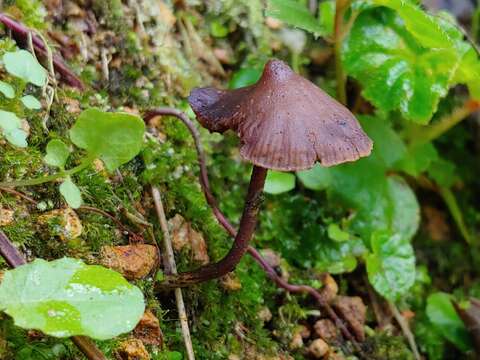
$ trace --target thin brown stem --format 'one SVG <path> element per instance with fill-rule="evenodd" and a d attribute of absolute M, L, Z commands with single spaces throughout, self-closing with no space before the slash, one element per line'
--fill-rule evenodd
<path fill-rule="evenodd" d="M 198 130 L 190 119 L 182 112 L 176 109 L 170 108 L 158 108 L 147 113 L 144 118 L 146 122 L 156 116 L 169 115 L 177 117 L 189 129 L 194 141 L 200 168 L 200 183 L 206 199 L 214 214 L 218 221 L 232 237 L 236 237 L 236 230 L 225 215 L 221 211 L 218 206 L 217 201 L 212 192 L 210 187 L 205 155 Z M 298 293 L 309 294 L 316 300 L 319 305 L 335 323 L 345 337 L 352 342 L 357 351 L 360 350 L 355 338 L 335 312 L 327 302 L 320 292 L 310 286 L 290 284 L 278 275 L 275 270 L 261 255 L 258 250 L 251 246 L 249 246 L 247 251 L 264 270 L 270 279 L 278 286 L 291 293 Z"/>
<path fill-rule="evenodd" d="M 10 241 L 6 235 L 0 230 L 0 254 L 11 267 L 14 268 L 26 264 L 26 261 L 24 257 Z M 72 336 L 71 339 L 83 354 L 90 360 L 108 360 L 90 339 L 84 336 Z"/>
<path fill-rule="evenodd" d="M 162 282 L 162 286 L 171 287 L 185 287 L 194 284 L 221 277 L 234 270 L 247 250 L 255 229 L 257 221 L 257 217 L 262 200 L 263 188 L 268 170 L 254 165 L 245 202 L 243 214 L 240 223 L 239 229 L 235 237 L 234 242 L 229 252 L 220 261 L 206 265 L 192 271 L 182 273 L 168 277 Z"/>

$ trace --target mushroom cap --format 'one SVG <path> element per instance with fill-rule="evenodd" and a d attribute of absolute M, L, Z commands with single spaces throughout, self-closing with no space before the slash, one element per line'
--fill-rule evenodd
<path fill-rule="evenodd" d="M 221 90 L 210 87 L 193 89 L 189 96 L 188 100 L 200 123 L 211 132 L 235 131 L 241 140 L 240 155 L 254 164 L 265 168 L 286 171 L 293 171 L 309 169 L 318 161 L 325 167 L 351 161 L 370 154 L 372 147 L 372 142 L 362 129 L 354 116 L 350 111 L 311 82 L 295 73 L 290 67 L 280 60 L 270 60 L 265 66 L 262 76 L 256 84 L 233 90 Z"/>

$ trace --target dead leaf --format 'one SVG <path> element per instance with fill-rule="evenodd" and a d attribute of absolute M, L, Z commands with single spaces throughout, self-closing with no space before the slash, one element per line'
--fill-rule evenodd
<path fill-rule="evenodd" d="M 339 314 L 349 325 L 352 330 L 359 341 L 364 341 L 365 337 L 364 326 L 366 318 L 366 307 L 363 302 L 363 300 L 359 297 L 338 296 L 334 301 L 332 305 L 337 310 Z"/>
<path fill-rule="evenodd" d="M 210 261 L 205 240 L 201 234 L 193 229 L 190 223 L 188 223 L 179 213 L 168 221 L 169 228 L 172 235 L 172 244 L 175 250 L 179 251 L 185 247 L 191 249 L 193 260 L 194 260 L 202 264 L 206 264 Z"/>
<path fill-rule="evenodd" d="M 161 330 L 159 320 L 151 311 L 147 309 L 144 314 L 135 328 L 133 332 L 134 336 L 145 344 L 154 345 L 162 347 L 163 345 L 163 334 Z"/>
<path fill-rule="evenodd" d="M 150 360 L 151 358 L 142 341 L 137 339 L 128 339 L 120 344 L 119 348 L 117 350 L 117 358 L 121 360 Z"/>
<path fill-rule="evenodd" d="M 157 249 L 154 245 L 140 244 L 134 244 L 136 245 L 114 246 L 103 246 L 101 250 L 101 263 L 105 266 L 113 269 L 119 272 L 130 280 L 145 278 L 154 268 L 158 261 L 158 256 Z"/>

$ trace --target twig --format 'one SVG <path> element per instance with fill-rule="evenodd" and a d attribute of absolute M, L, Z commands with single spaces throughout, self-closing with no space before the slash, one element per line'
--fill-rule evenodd
<path fill-rule="evenodd" d="M 413 333 L 411 331 L 408 323 L 403 316 L 399 311 L 395 304 L 389 302 L 388 304 L 391 311 L 396 320 L 400 327 L 404 335 L 407 340 L 416 360 L 421 360 L 421 357 L 419 353 Z"/>
<path fill-rule="evenodd" d="M 334 21 L 334 40 L 335 62 L 336 75 L 337 87 L 337 97 L 340 102 L 345 105 L 347 101 L 346 90 L 346 76 L 343 68 L 341 56 L 342 45 L 345 34 L 343 27 L 344 17 L 346 9 L 348 8 L 349 2 L 348 0 L 336 0 L 336 9 Z"/>
<path fill-rule="evenodd" d="M 182 112 L 176 109 L 163 107 L 148 112 L 144 117 L 144 121 L 148 121 L 156 116 L 163 115 L 169 115 L 174 116 L 184 123 L 193 137 L 200 167 L 200 183 L 206 199 L 214 214 L 218 221 L 232 237 L 235 237 L 236 231 L 225 215 L 221 211 L 218 206 L 216 199 L 213 195 L 210 188 L 204 151 L 201 143 L 199 131 L 186 115 Z M 276 274 L 275 270 L 261 255 L 254 247 L 249 246 L 247 251 L 254 259 L 265 271 L 270 279 L 278 286 L 291 293 L 306 293 L 312 296 L 326 312 L 328 316 L 332 319 L 347 339 L 351 341 L 358 352 L 359 348 L 354 337 L 347 328 L 343 322 L 327 302 L 320 292 L 309 286 L 305 285 L 296 285 L 290 284 Z"/>
<path fill-rule="evenodd" d="M 177 270 L 169 231 L 166 217 L 159 189 L 153 185 L 151 191 L 159 221 L 163 235 L 163 240 L 166 254 L 165 263 L 165 273 L 168 275 L 173 274 L 173 275 L 177 274 Z M 175 294 L 180 322 L 185 345 L 187 352 L 188 360 L 194 360 L 195 356 L 193 351 L 193 347 L 191 339 L 186 311 L 181 288 L 175 288 Z"/>
<path fill-rule="evenodd" d="M 6 235 L 0 230 L 0 254 L 10 266 L 14 268 L 22 265 L 26 264 L 26 260 L 22 255 L 10 241 Z M 90 360 L 108 360 L 90 339 L 84 336 L 72 336 L 71 339 L 83 354 Z"/>
<path fill-rule="evenodd" d="M 54 55 L 52 59 L 54 66 L 56 70 L 61 76 L 65 83 L 73 87 L 77 88 L 81 90 L 85 88 L 84 84 L 82 82 L 65 64 L 57 55 Z M 24 41 L 27 41 L 29 35 L 27 34 L 31 33 L 30 29 L 12 19 L 5 14 L 0 12 L 0 22 L 4 24 L 7 28 L 11 30 L 16 37 Z M 35 50 L 44 56 L 48 56 L 47 54 L 47 50 L 41 39 L 36 35 L 32 33 L 32 43 Z"/>

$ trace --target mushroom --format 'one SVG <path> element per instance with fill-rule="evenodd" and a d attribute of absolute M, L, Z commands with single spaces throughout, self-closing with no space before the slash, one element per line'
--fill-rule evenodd
<path fill-rule="evenodd" d="M 210 131 L 222 133 L 228 130 L 236 131 L 241 141 L 240 153 L 243 158 L 254 164 L 253 169 L 238 232 L 232 247 L 226 256 L 218 262 L 201 267 L 193 271 L 181 273 L 166 280 L 166 285 L 175 287 L 184 286 L 223 276 L 234 269 L 246 251 L 255 229 L 265 181 L 268 169 L 284 171 L 295 171 L 309 169 L 318 161 L 324 166 L 330 166 L 359 159 L 370 154 L 372 147 L 372 142 L 364 132 L 351 112 L 311 82 L 293 72 L 291 68 L 282 61 L 273 59 L 266 64 L 262 76 L 256 84 L 234 90 L 221 90 L 210 87 L 193 89 L 188 100 L 200 124 Z"/>

